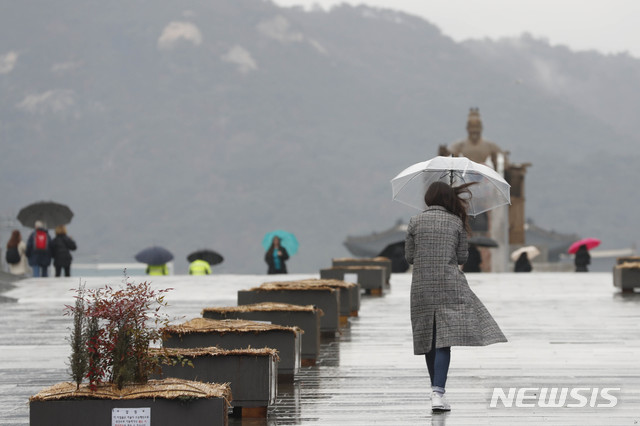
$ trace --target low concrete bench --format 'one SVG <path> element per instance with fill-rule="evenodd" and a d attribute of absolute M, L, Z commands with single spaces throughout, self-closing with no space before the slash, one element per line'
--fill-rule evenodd
<path fill-rule="evenodd" d="M 311 366 L 316 364 L 320 348 L 320 319 L 323 314 L 321 310 L 312 305 L 304 306 L 270 302 L 251 304 L 232 307 L 216 307 L 206 308 L 201 312 L 204 318 L 220 320 L 229 319 L 241 319 L 259 321 L 265 321 L 275 324 L 286 326 L 296 326 L 302 329 L 301 360 L 301 366 Z"/>
<path fill-rule="evenodd" d="M 613 272 L 613 276 L 614 286 L 620 288 L 624 294 L 633 292 L 635 288 L 640 288 L 640 258 L 635 261 L 623 261 L 614 267 Z"/>
<path fill-rule="evenodd" d="M 163 345 L 168 348 L 198 348 L 216 346 L 224 349 L 261 348 L 265 347 L 277 349 L 280 359 L 278 370 L 278 379 L 284 381 L 292 381 L 300 366 L 301 338 L 300 339 L 301 330 L 296 327 L 290 327 L 243 320 L 215 320 L 203 318 L 195 318 L 185 323 L 168 327 Z"/>
<path fill-rule="evenodd" d="M 340 324 L 339 319 L 340 293 L 335 289 L 327 286 L 322 287 L 300 284 L 294 286 L 291 285 L 284 288 L 278 285 L 266 285 L 248 290 L 242 290 L 238 291 L 238 305 L 244 305 L 269 302 L 283 303 L 297 305 L 314 305 L 323 311 L 324 315 L 320 317 L 320 330 L 322 335 L 333 336 L 339 331 Z"/>
<path fill-rule="evenodd" d="M 352 274 L 357 276 L 357 282 L 360 286 L 367 294 L 378 295 L 382 295 L 386 280 L 385 268 L 378 266 L 342 266 L 340 267 L 334 267 L 320 270 L 320 275 L 321 279 L 333 279 L 345 281 L 345 275 L 349 275 Z"/>
<path fill-rule="evenodd" d="M 336 258 L 332 259 L 332 267 L 355 266 L 376 266 L 383 267 L 385 270 L 386 284 L 389 284 L 392 270 L 392 261 L 388 258 L 378 256 L 380 257 L 368 258 Z"/>
<path fill-rule="evenodd" d="M 160 381 L 152 380 L 142 385 L 126 385 L 121 391 L 110 384 L 98 385 L 98 389 L 94 392 L 90 390 L 88 384 L 83 384 L 78 391 L 75 383 L 64 382 L 43 390 L 29 399 L 29 421 L 31 426 L 112 426 L 113 415 L 121 415 L 131 422 L 133 416 L 150 418 L 152 426 L 197 425 L 227 425 L 229 401 L 232 397 L 229 386 L 224 384 L 204 383 L 172 378 Z"/>
<path fill-rule="evenodd" d="M 172 365 L 162 364 L 159 378 L 173 377 L 182 379 L 216 383 L 229 383 L 233 397 L 231 404 L 234 415 L 242 417 L 266 417 L 269 406 L 275 404 L 277 393 L 278 356 L 276 350 L 271 348 L 253 349 L 249 348 L 243 349 L 226 350 L 215 347 L 190 349 L 182 348 L 164 348 L 153 350 L 154 353 L 173 361 Z M 183 364 L 182 360 L 189 361 L 192 365 Z"/>

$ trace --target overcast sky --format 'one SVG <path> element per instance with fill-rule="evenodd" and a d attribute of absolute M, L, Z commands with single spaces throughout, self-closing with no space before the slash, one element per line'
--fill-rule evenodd
<path fill-rule="evenodd" d="M 494 38 L 518 36 L 526 31 L 538 38 L 546 38 L 553 44 L 564 44 L 575 50 L 586 50 L 595 49 L 604 53 L 627 52 L 640 59 L 640 0 L 358 0 L 273 0 L 277 4 L 286 6 L 299 5 L 310 7 L 315 4 L 327 8 L 341 3 L 362 4 L 399 10 L 421 16 L 438 26 L 447 35 L 458 41 L 470 38 Z"/>

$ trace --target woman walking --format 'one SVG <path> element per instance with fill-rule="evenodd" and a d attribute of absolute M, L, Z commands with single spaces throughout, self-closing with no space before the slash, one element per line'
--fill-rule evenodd
<path fill-rule="evenodd" d="M 66 278 L 70 276 L 70 268 L 72 260 L 71 251 L 76 250 L 77 247 L 75 241 L 67 235 L 66 228 L 64 225 L 55 227 L 55 233 L 56 235 L 51 244 L 52 254 L 56 277 L 60 277 L 63 270 Z"/>
<path fill-rule="evenodd" d="M 488 311 L 469 287 L 464 274 L 458 266 L 465 263 L 468 256 L 466 200 L 470 198 L 469 183 L 454 188 L 442 182 L 435 182 L 428 187 L 425 196 L 426 210 L 410 219 L 405 244 L 406 260 L 414 265 L 411 290 L 411 314 L 414 354 L 425 355 L 431 383 L 431 402 L 433 412 L 450 411 L 450 406 L 444 395 L 450 360 L 450 346 L 483 346 L 507 340 Z"/>
<path fill-rule="evenodd" d="M 7 250 L 6 255 L 6 260 L 8 264 L 10 273 L 14 275 L 23 276 L 30 274 L 30 269 L 28 265 L 28 259 L 26 255 L 27 244 L 22 240 L 20 232 L 17 230 L 13 230 L 6 247 Z"/>

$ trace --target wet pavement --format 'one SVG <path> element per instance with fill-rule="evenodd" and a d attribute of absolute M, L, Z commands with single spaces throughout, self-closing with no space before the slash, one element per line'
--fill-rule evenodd
<path fill-rule="evenodd" d="M 331 425 L 490 425 L 537 424 L 566 425 L 584 424 L 640 425 L 640 294 L 623 296 L 613 288 L 611 273 L 573 274 L 535 274 L 469 274 L 470 286 L 485 304 L 505 333 L 510 342 L 486 347 L 454 347 L 446 391 L 453 410 L 445 415 L 430 413 L 428 376 L 423 357 L 413 355 L 409 314 L 410 275 L 393 275 L 390 289 L 382 297 L 364 296 L 359 314 L 339 336 L 323 340 L 319 362 L 316 367 L 303 367 L 294 385 L 280 387 L 276 406 L 270 408 L 267 420 L 230 419 L 230 425 L 283 425 L 306 424 Z M 66 339 L 71 320 L 61 315 L 63 306 L 73 302 L 71 288 L 78 286 L 78 278 L 21 281 L 2 295 L 18 300 L 13 303 L 0 303 L 0 424 L 28 424 L 28 397 L 44 387 L 68 379 L 67 362 L 69 351 Z M 181 321 L 199 316 L 202 307 L 235 305 L 237 290 L 250 288 L 273 279 L 265 276 L 226 275 L 207 277 L 153 277 L 154 286 L 176 288 L 168 296 L 168 313 Z M 526 391 L 534 407 L 489 407 L 494 388 L 555 388 L 581 388 L 587 406 L 578 407 L 580 400 L 571 398 L 560 408 L 539 407 L 536 390 Z M 590 397 L 593 388 L 620 388 L 610 392 L 618 402 L 614 408 L 597 407 L 607 399 Z M 116 278 L 87 278 L 87 286 L 94 287 L 121 282 Z M 313 275 L 290 276 L 285 279 L 317 277 Z M 137 282 L 145 277 L 132 277 Z"/>

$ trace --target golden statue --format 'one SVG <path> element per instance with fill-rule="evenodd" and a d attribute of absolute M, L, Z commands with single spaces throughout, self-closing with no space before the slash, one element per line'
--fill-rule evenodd
<path fill-rule="evenodd" d="M 449 150 L 453 156 L 464 156 L 477 163 L 485 164 L 490 157 L 494 169 L 496 168 L 497 162 L 497 155 L 503 152 L 496 144 L 482 138 L 482 133 L 483 127 L 478 108 L 471 108 L 468 116 L 467 127 L 468 138 L 452 144 Z"/>

